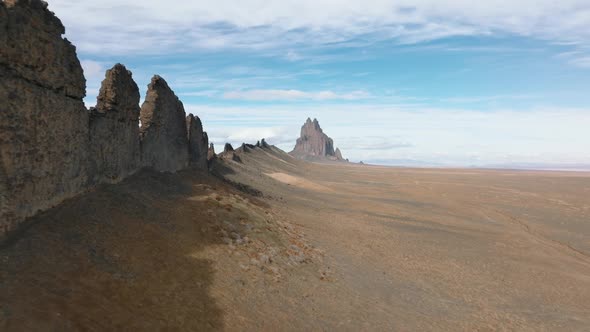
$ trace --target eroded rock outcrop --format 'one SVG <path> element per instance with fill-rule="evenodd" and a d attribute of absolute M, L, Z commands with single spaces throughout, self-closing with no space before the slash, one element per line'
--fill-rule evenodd
<path fill-rule="evenodd" d="M 334 150 L 334 144 L 332 139 L 325 134 L 321 128 L 317 119 L 311 120 L 309 117 L 303 126 L 302 125 L 300 138 L 297 139 L 295 149 L 288 154 L 301 159 L 312 160 L 331 160 L 344 161 L 341 153 L 339 149 Z"/>
<path fill-rule="evenodd" d="M 94 176 L 94 182 L 117 182 L 136 172 L 140 166 L 139 118 L 140 111 L 139 104 L 140 95 L 138 87 L 132 78 L 132 74 L 122 64 L 118 64 L 106 72 L 106 77 L 102 84 L 97 100 L 97 107 L 91 110 L 90 133 L 90 148 L 91 154 L 90 163 Z"/>
<path fill-rule="evenodd" d="M 88 154 L 88 113 L 83 102 L 86 81 L 73 45 L 61 36 L 66 31 L 60 20 L 49 11 L 45 2 L 36 0 L 7 0 L 0 3 L 0 199 L 0 238 L 26 218 L 33 215 L 83 191 L 88 181 L 86 162 Z"/>
<path fill-rule="evenodd" d="M 145 166 L 161 171 L 175 171 L 188 167 L 189 159 L 202 168 L 207 154 L 207 138 L 198 119 L 186 121 L 182 104 L 162 78 L 155 76 L 149 86 L 145 102 L 140 112 L 139 92 L 130 72 L 120 63 L 106 73 L 95 108 L 89 112 L 84 105 L 86 82 L 73 45 L 61 36 L 66 31 L 59 19 L 47 9 L 47 3 L 39 0 L 0 0 L 0 241 L 24 221 L 38 212 L 52 207 L 101 183 L 120 181 Z M 139 129 L 139 115 L 143 125 Z"/>
<path fill-rule="evenodd" d="M 236 152 L 233 147 L 230 143 L 226 143 L 224 147 L 224 151 L 219 155 L 220 158 L 226 160 L 231 160 L 237 162 L 241 162 L 241 159 Z"/>
<path fill-rule="evenodd" d="M 200 119 L 192 114 L 189 114 L 186 119 L 189 150 L 189 160 L 191 165 L 204 170 L 207 170 L 208 152 L 208 136 L 203 130 L 202 124 Z"/>
<path fill-rule="evenodd" d="M 141 126 L 140 130 L 141 142 L 141 156 L 143 165 L 164 172 L 175 172 L 189 166 L 189 150 L 185 111 L 182 103 L 170 88 L 165 80 L 156 74 L 152 79 L 148 87 L 145 101 L 141 108 L 140 114 Z"/>
<path fill-rule="evenodd" d="M 214 145 L 213 143 L 210 143 L 208 150 L 207 159 L 208 163 L 209 163 L 216 158 L 216 155 Z"/>
<path fill-rule="evenodd" d="M 344 160 L 344 159 L 341 152 L 339 148 L 336 148 L 334 155 L 334 157 L 338 160 Z"/>

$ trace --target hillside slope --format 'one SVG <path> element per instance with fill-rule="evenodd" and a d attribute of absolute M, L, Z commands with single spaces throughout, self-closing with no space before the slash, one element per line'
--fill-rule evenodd
<path fill-rule="evenodd" d="M 0 328 L 7 331 L 32 330 L 304 330 L 511 330 L 530 331 L 581 330 L 590 325 L 590 225 L 590 208 L 583 195 L 590 187 L 590 173 L 575 173 L 423 169 L 405 169 L 345 164 L 316 164 L 298 160 L 274 147 L 243 146 L 212 161 L 212 176 L 190 169 L 174 175 L 143 171 L 117 185 L 105 185 L 34 218 L 30 227 L 0 250 Z"/>

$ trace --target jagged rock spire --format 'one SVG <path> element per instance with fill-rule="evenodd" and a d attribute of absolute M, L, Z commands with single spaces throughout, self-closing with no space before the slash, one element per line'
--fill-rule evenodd
<path fill-rule="evenodd" d="M 189 163 L 189 149 L 185 110 L 182 103 L 161 76 L 155 75 L 148 86 L 146 98 L 141 108 L 141 132 L 142 164 L 160 171 L 174 172 L 187 167 Z"/>
<path fill-rule="evenodd" d="M 290 154 L 301 159 L 324 159 L 343 160 L 342 155 L 338 149 L 338 154 L 334 149 L 333 140 L 325 134 L 321 128 L 318 120 L 314 118 L 313 122 L 309 117 L 306 121 L 302 127 L 300 136 L 297 140 L 295 148 Z"/>
<path fill-rule="evenodd" d="M 91 111 L 90 132 L 90 144 L 92 156 L 90 159 L 93 173 L 93 181 L 117 182 L 135 172 L 140 165 L 139 115 L 140 111 L 139 103 L 140 97 L 138 86 L 132 78 L 132 74 L 123 64 L 117 64 L 107 71 L 97 98 L 97 106 Z"/>
<path fill-rule="evenodd" d="M 205 170 L 209 167 L 207 165 L 208 149 L 208 137 L 207 133 L 203 131 L 202 123 L 198 116 L 194 116 L 193 114 L 189 114 L 186 119 L 189 150 L 189 160 L 191 165 L 199 168 Z"/>

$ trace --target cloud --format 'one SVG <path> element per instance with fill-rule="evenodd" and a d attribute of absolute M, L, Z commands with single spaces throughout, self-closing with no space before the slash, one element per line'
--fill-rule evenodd
<path fill-rule="evenodd" d="M 582 68 L 590 68 L 590 44 L 585 46 L 578 46 L 577 50 L 564 52 L 558 54 L 557 57 L 558 58 L 566 59 L 565 60 L 572 65 Z"/>
<path fill-rule="evenodd" d="M 284 101 L 307 100 L 321 101 L 334 100 L 357 100 L 370 98 L 370 96 L 367 92 L 358 90 L 346 93 L 337 93 L 327 90 L 325 91 L 309 92 L 298 90 L 289 90 L 267 89 L 265 90 L 257 90 L 233 91 L 224 93 L 223 97 L 227 99 L 253 101 Z"/>
<path fill-rule="evenodd" d="M 303 57 L 296 52 L 291 50 L 287 52 L 286 57 L 289 61 L 297 61 L 302 59 Z"/>
<path fill-rule="evenodd" d="M 278 127 L 253 127 L 239 128 L 213 127 L 207 131 L 210 141 L 216 146 L 222 146 L 226 143 L 231 143 L 235 148 L 243 143 L 255 144 L 255 143 L 263 138 L 270 144 L 277 145 L 288 144 L 295 141 L 296 137 L 294 133 L 290 133 L 285 127 L 280 126 Z"/>
<path fill-rule="evenodd" d="M 455 36 L 486 36 L 507 34 L 535 38 L 571 45 L 587 45 L 590 41 L 590 3 L 586 0 L 530 0 L 510 1 L 506 0 L 484 1 L 454 0 L 296 0 L 268 1 L 250 0 L 236 1 L 230 0 L 178 2 L 173 5 L 157 0 L 132 1 L 104 0 L 99 2 L 60 0 L 51 0 L 50 5 L 68 27 L 68 35 L 83 53 L 99 54 L 165 54 L 173 50 L 193 51 L 197 49 L 232 49 L 274 50 L 283 57 L 285 49 L 297 48 L 297 53 L 289 51 L 286 58 L 297 59 L 304 48 L 327 47 L 336 45 L 359 48 L 378 41 L 392 40 L 402 43 L 415 43 Z M 92 13 L 93 19 L 88 19 L 87 13 Z"/>
<path fill-rule="evenodd" d="M 220 92 L 216 90 L 204 90 L 202 91 L 186 92 L 178 93 L 178 95 L 183 96 L 203 97 L 211 97 L 215 96 Z"/>
<path fill-rule="evenodd" d="M 579 67 L 586 68 L 590 68 L 590 56 L 583 56 L 581 57 L 577 57 L 570 60 L 569 62 L 574 65 Z"/>
<path fill-rule="evenodd" d="M 87 90 L 86 88 L 87 94 L 85 100 L 85 104 L 87 108 L 95 106 L 96 100 L 102 81 L 105 77 L 106 68 L 102 62 L 91 60 L 86 59 L 80 61 L 81 65 L 83 69 L 86 80 Z"/>
<path fill-rule="evenodd" d="M 354 161 L 389 160 L 393 161 L 410 160 L 431 164 L 462 166 L 525 162 L 546 163 L 579 163 L 590 164 L 590 153 L 587 147 L 590 137 L 587 125 L 590 121 L 590 109 L 554 107 L 533 108 L 525 110 L 499 109 L 480 111 L 460 108 L 397 107 L 383 104 L 337 105 L 328 103 L 317 105 L 300 105 L 213 106 L 194 104 L 185 105 L 187 110 L 199 115 L 203 121 L 205 129 L 219 139 L 220 145 L 226 141 L 233 141 L 237 144 L 246 141 L 254 142 L 264 135 L 272 138 L 271 142 L 288 152 L 292 149 L 301 127 L 307 117 L 316 117 L 327 134 L 334 139 L 334 145 L 340 147 L 345 157 Z"/>
<path fill-rule="evenodd" d="M 100 62 L 95 61 L 91 60 L 80 60 L 84 73 L 85 77 L 88 79 L 97 79 L 104 78 L 105 74 L 105 70 L 103 64 Z"/>
<path fill-rule="evenodd" d="M 487 103 L 491 102 L 513 100 L 511 101 L 520 100 L 529 100 L 538 98 L 538 96 L 534 95 L 518 94 L 520 95 L 499 95 L 481 96 L 459 97 L 455 97 L 443 98 L 439 100 L 443 102 L 462 104 L 460 103 Z"/>

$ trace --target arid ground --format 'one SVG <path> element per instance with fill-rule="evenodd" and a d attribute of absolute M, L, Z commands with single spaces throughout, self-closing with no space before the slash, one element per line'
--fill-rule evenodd
<path fill-rule="evenodd" d="M 117 185 L 107 185 L 65 203 L 32 219 L 29 226 L 0 249 L 0 331 L 137 330 L 265 330 L 498 331 L 590 331 L 590 173 L 483 170 L 410 169 L 344 164 L 316 164 L 298 161 L 273 148 L 239 153 L 242 162 L 216 160 L 212 175 L 187 170 L 174 175 L 143 172 Z"/>

